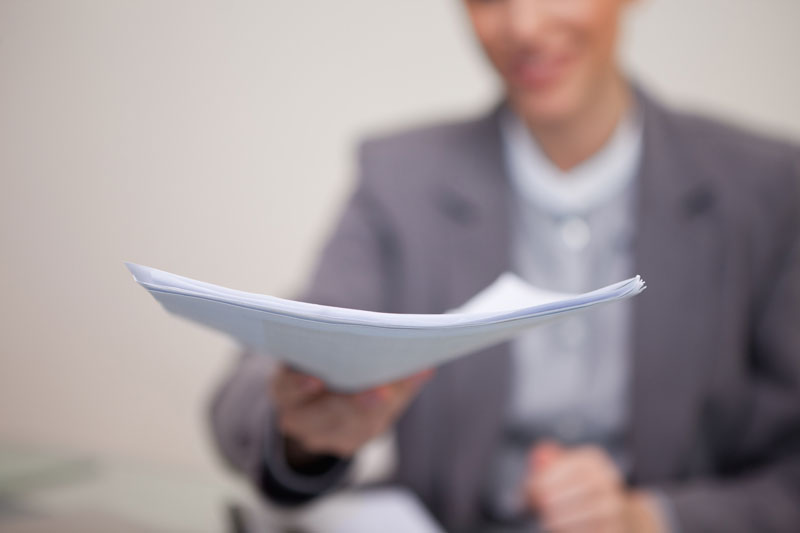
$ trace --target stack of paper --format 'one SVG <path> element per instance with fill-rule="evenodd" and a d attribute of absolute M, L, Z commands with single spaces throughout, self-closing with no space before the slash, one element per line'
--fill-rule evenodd
<path fill-rule="evenodd" d="M 353 391 L 392 381 L 438 365 L 475 351 L 510 339 L 522 331 L 547 321 L 593 306 L 626 298 L 640 293 L 646 286 L 639 276 L 585 294 L 573 295 L 540 291 L 509 272 L 460 308 L 447 314 L 403 314 L 381 313 L 317 305 L 228 289 L 135 264 L 126 263 L 135 280 L 146 289 L 170 312 L 228 334 L 246 346 L 281 360 L 293 367 L 323 379 L 331 388 Z"/>

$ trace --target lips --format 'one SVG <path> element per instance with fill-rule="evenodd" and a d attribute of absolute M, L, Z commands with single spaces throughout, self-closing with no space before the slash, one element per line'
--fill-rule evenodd
<path fill-rule="evenodd" d="M 563 76 L 570 62 L 569 54 L 541 53 L 539 54 L 526 54 L 517 56 L 512 62 L 509 74 L 512 84 L 525 89 L 531 90 L 544 89 L 554 84 Z"/>

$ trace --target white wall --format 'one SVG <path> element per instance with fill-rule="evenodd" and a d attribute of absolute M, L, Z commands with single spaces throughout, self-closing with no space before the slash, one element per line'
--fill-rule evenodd
<path fill-rule="evenodd" d="M 0 313 L 0 438 L 208 470 L 214 467 L 203 421 L 203 406 L 211 386 L 227 362 L 233 346 L 217 336 L 166 316 L 126 273 L 121 261 L 131 260 L 237 288 L 287 295 L 303 281 L 315 252 L 350 184 L 352 144 L 365 132 L 471 112 L 494 100 L 495 85 L 470 39 L 457 0 L 349 1 L 82 1 L 0 0 Z M 796 32 L 800 3 L 795 0 L 641 0 L 631 23 L 625 54 L 634 72 L 669 100 L 712 110 L 800 140 L 800 38 Z"/>

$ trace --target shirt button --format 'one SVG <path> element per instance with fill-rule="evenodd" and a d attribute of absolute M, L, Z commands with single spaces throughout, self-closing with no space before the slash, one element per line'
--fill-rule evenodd
<path fill-rule="evenodd" d="M 579 217 L 570 217 L 560 224 L 560 233 L 563 244 L 573 251 L 581 251 L 590 243 L 591 233 L 589 226 L 586 221 Z"/>

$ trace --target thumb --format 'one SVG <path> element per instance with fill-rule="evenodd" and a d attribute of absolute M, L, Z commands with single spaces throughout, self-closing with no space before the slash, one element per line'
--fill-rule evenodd
<path fill-rule="evenodd" d="M 528 470 L 526 488 L 526 496 L 531 509 L 539 509 L 541 505 L 541 495 L 536 485 L 535 481 L 541 474 L 547 470 L 566 454 L 566 449 L 556 442 L 551 440 L 545 440 L 540 442 L 531 449 L 528 456 Z"/>
<path fill-rule="evenodd" d="M 428 369 L 429 370 L 424 370 L 412 375 L 397 382 L 389 386 L 402 396 L 404 396 L 414 392 L 418 389 L 434 375 L 434 370 Z"/>
<path fill-rule="evenodd" d="M 554 441 L 546 440 L 533 447 L 529 455 L 529 470 L 541 472 L 550 466 L 566 453 L 566 450 L 558 443 Z"/>

